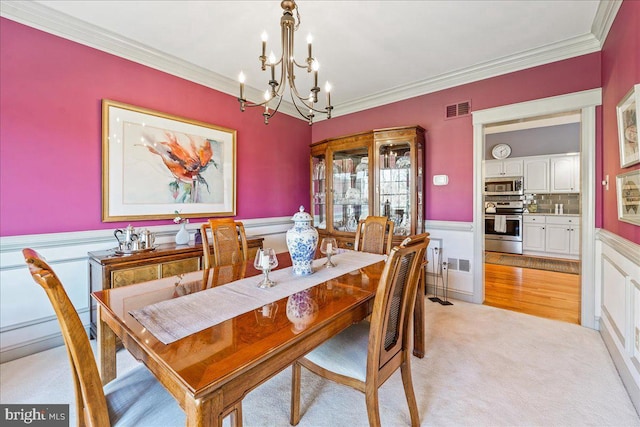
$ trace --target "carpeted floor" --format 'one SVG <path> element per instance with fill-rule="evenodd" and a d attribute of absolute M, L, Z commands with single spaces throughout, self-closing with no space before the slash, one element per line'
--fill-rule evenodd
<path fill-rule="evenodd" d="M 485 252 L 485 261 L 486 263 L 526 268 L 545 270 L 573 274 L 580 274 L 580 261 L 529 256 L 523 255 L 509 254 L 493 252 Z"/>
<path fill-rule="evenodd" d="M 640 420 L 598 332 L 579 326 L 490 307 L 453 300 L 454 306 L 426 303 L 426 355 L 424 359 L 411 358 L 414 385 L 422 426 L 640 426 Z M 74 398 L 66 353 L 62 346 L 51 350 L 0 365 L 0 403 L 72 403 Z M 357 391 L 319 379 L 303 369 L 301 410 L 302 418 L 299 426 L 363 427 L 368 425 L 363 395 Z M 288 426 L 290 397 L 290 369 L 287 369 L 247 395 L 243 403 L 244 426 Z M 381 388 L 379 394 L 382 426 L 409 426 L 411 424 L 398 371 Z M 118 368 L 121 373 L 137 363 L 125 350 L 118 352 Z M 75 426 L 75 413 L 70 423 Z"/>

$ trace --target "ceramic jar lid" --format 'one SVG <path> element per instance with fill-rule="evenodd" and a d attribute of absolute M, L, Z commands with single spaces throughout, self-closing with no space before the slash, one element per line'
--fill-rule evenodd
<path fill-rule="evenodd" d="M 312 218 L 310 214 L 306 212 L 305 211 L 304 207 L 301 205 L 298 212 L 293 215 L 292 220 L 295 222 L 311 222 Z"/>

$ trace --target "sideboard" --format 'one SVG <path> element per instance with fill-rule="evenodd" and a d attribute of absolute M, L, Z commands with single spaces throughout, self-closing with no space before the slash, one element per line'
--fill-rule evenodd
<path fill-rule="evenodd" d="M 117 255 L 114 250 L 108 250 L 89 252 L 88 274 L 90 294 L 96 291 L 118 287 L 199 270 L 202 265 L 203 250 L 201 244 L 177 245 L 173 243 L 159 244 L 155 250 L 124 255 Z M 262 247 L 263 238 L 247 238 L 248 254 L 247 259 L 253 259 L 258 249 Z M 90 318 L 90 329 L 91 337 L 96 337 L 96 305 L 89 294 Z"/>

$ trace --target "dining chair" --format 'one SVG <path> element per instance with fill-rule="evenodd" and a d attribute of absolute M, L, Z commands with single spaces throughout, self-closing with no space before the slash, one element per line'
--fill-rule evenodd
<path fill-rule="evenodd" d="M 392 243 L 394 227 L 394 222 L 383 216 L 368 216 L 363 220 L 359 221 L 356 231 L 354 247 L 355 251 L 360 251 L 381 254 L 389 254 L 392 247 Z"/>
<path fill-rule="evenodd" d="M 58 318 L 71 366 L 71 370 L 75 391 L 78 426 L 125 426 L 184 425 L 186 419 L 184 413 L 176 401 L 145 366 L 141 365 L 112 381 L 103 387 L 88 336 L 83 325 L 60 280 L 43 258 L 35 250 L 26 248 L 22 251 L 30 272 L 36 283 L 43 287 Z"/>
<path fill-rule="evenodd" d="M 202 224 L 201 229 L 203 252 L 203 268 L 209 268 L 217 266 L 233 264 L 247 260 L 248 250 L 247 241 L 243 223 L 229 218 L 221 218 L 219 219 L 211 219 L 206 223 Z M 211 244 L 209 241 L 209 233 L 211 236 Z"/>
<path fill-rule="evenodd" d="M 406 238 L 401 244 L 391 250 L 378 284 L 370 321 L 363 321 L 350 326 L 295 362 L 293 366 L 290 424 L 297 425 L 300 420 L 300 398 L 301 366 L 325 378 L 355 388 L 365 394 L 369 425 L 376 427 L 380 426 L 378 395 L 378 389 L 399 367 L 409 408 L 412 426 L 418 426 L 420 421 L 412 382 L 410 365 L 411 329 L 410 325 L 416 294 L 419 272 L 429 240 L 427 233 Z"/>

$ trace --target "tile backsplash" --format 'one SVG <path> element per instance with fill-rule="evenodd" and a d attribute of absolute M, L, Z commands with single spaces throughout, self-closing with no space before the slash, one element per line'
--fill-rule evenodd
<path fill-rule="evenodd" d="M 563 214 L 580 214 L 580 194 L 576 193 L 557 193 L 553 194 L 534 194 L 525 196 L 528 207 L 536 203 L 538 213 L 555 213 L 555 204 L 563 204 Z"/>

